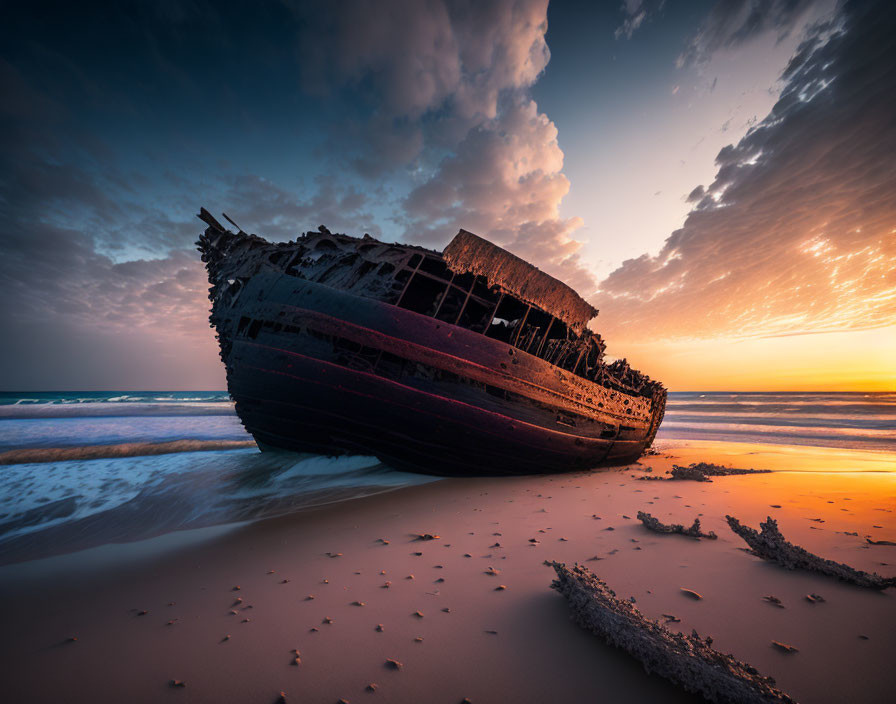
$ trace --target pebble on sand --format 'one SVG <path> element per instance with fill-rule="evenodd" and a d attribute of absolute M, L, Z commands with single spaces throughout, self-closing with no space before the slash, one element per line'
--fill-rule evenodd
<path fill-rule="evenodd" d="M 419 611 L 415 611 L 412 615 L 418 618 L 423 618 L 424 616 L 424 614 L 418 610 Z"/>
<path fill-rule="evenodd" d="M 680 591 L 685 595 L 695 600 L 701 600 L 703 599 L 702 595 L 690 589 L 684 588 L 680 588 Z"/>
<path fill-rule="evenodd" d="M 780 608 L 785 608 L 781 600 L 777 597 L 773 595 L 767 595 L 762 597 L 763 600 L 776 606 Z"/>
<path fill-rule="evenodd" d="M 169 681 L 169 686 L 172 687 L 185 687 L 186 683 L 181 680 L 173 679 Z"/>
<path fill-rule="evenodd" d="M 366 605 L 366 602 L 360 601 L 354 601 L 350 604 L 352 605 L 361 607 Z"/>
<path fill-rule="evenodd" d="M 378 632 L 384 632 L 384 628 L 383 624 L 377 624 L 375 628 L 375 631 Z"/>
<path fill-rule="evenodd" d="M 814 593 L 809 594 L 805 595 L 805 599 L 811 603 L 818 603 L 825 602 L 825 599 L 821 595 Z"/>
<path fill-rule="evenodd" d="M 371 692 L 371 693 L 376 691 L 378 685 L 375 683 L 370 683 L 365 687 L 366 691 Z"/>
<path fill-rule="evenodd" d="M 502 591 L 507 589 L 507 587 L 505 585 L 501 584 L 502 585 L 498 585 L 495 589 L 495 591 Z"/>
<path fill-rule="evenodd" d="M 390 669 L 397 670 L 401 670 L 403 666 L 401 662 L 391 658 L 387 658 L 384 666 Z"/>
<path fill-rule="evenodd" d="M 331 624 L 333 623 L 333 619 L 329 617 L 325 617 L 322 621 L 322 624 Z"/>
<path fill-rule="evenodd" d="M 496 575 L 500 574 L 500 571 L 491 566 L 490 566 L 485 570 L 485 574 L 492 576 L 496 576 Z"/>

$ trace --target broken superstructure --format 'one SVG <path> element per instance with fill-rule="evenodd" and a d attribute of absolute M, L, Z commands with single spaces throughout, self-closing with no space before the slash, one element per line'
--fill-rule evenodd
<path fill-rule="evenodd" d="M 454 474 L 562 471 L 636 459 L 652 441 L 664 413 L 666 390 L 622 361 L 605 363 L 603 340 L 586 326 L 598 312 L 566 285 L 484 239 L 462 230 L 441 253 L 418 247 L 330 233 L 324 226 L 291 242 L 274 244 L 254 235 L 226 230 L 204 208 L 199 215 L 209 226 L 197 243 L 209 271 L 212 326 L 217 330 L 229 388 L 241 420 L 261 446 L 318 452 L 374 454 L 394 464 L 423 471 Z"/>

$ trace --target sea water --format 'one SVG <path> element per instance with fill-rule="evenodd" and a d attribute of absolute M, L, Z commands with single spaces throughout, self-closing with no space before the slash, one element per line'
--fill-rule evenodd
<path fill-rule="evenodd" d="M 802 445 L 868 450 L 896 451 L 896 392 L 782 393 L 683 392 L 669 394 L 665 416 L 657 438 L 693 439 Z"/>
<path fill-rule="evenodd" d="M 0 564 L 49 556 L 113 542 L 128 542 L 176 531 L 284 515 L 305 508 L 433 481 L 433 477 L 396 471 L 369 456 L 328 457 L 296 453 L 260 453 L 236 416 L 232 401 L 225 392 L 47 392 L 41 393 L 0 393 L 0 462 L 9 451 L 30 450 L 29 460 L 50 459 L 0 465 Z M 174 452 L 151 454 L 154 445 L 165 442 Z M 112 457 L 87 460 L 102 445 Z M 240 440 L 244 448 L 220 450 L 222 444 Z M 52 460 L 58 448 L 65 449 L 69 460 Z"/>
<path fill-rule="evenodd" d="M 240 423 L 226 392 L 146 392 L 0 393 L 0 461 L 10 451 L 28 449 L 34 458 L 53 461 L 0 464 L 0 564 L 53 555 L 114 542 L 128 542 L 176 531 L 277 516 L 313 506 L 436 480 L 432 477 L 395 471 L 369 456 L 328 457 L 291 453 L 259 453 Z M 896 393 L 745 393 L 695 392 L 670 394 L 658 439 L 689 439 L 810 445 L 896 452 Z M 102 459 L 86 459 L 96 446 L 108 446 L 116 456 Z M 168 442 L 175 452 L 150 455 L 153 445 Z M 68 460 L 52 460 L 55 448 L 66 448 Z M 247 447 L 221 450 L 222 444 L 242 441 Z"/>

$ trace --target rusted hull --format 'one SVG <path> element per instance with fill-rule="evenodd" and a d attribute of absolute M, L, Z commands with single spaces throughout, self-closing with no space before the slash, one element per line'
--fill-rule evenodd
<path fill-rule="evenodd" d="M 597 466 L 608 461 L 629 461 L 641 454 L 641 443 L 587 438 L 523 422 L 505 415 L 340 366 L 274 348 L 248 344 L 236 353 L 253 362 L 235 370 L 231 387 L 245 425 L 263 446 L 329 454 L 351 452 L 375 455 L 396 466 L 429 473 L 451 475 L 539 473 L 576 470 Z"/>
<path fill-rule="evenodd" d="M 252 279 L 237 305 L 218 318 L 230 389 L 240 418 L 262 447 L 333 454 L 348 453 L 372 454 L 397 467 L 443 475 L 500 474 L 559 472 L 629 462 L 641 455 L 658 420 L 650 398 L 629 397 L 570 374 L 506 344 L 419 314 L 302 279 L 261 274 Z"/>

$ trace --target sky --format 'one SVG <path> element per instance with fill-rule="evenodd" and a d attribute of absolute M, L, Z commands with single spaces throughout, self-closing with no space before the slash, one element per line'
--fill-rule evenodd
<path fill-rule="evenodd" d="M 438 0 L 227 3 L 198 1 L 79 3 L 7 2 L 0 32 L 0 326 L 0 390 L 223 389 L 224 371 L 208 321 L 207 281 L 193 244 L 205 226 L 194 216 L 202 205 L 271 240 L 287 240 L 324 223 L 331 230 L 441 248 L 461 227 L 487 237 L 570 284 L 602 311 L 591 327 L 606 339 L 611 357 L 624 358 L 673 390 L 893 390 L 896 384 L 896 10 L 891 3 L 790 0 L 627 0 L 613 3 L 531 0 Z"/>

